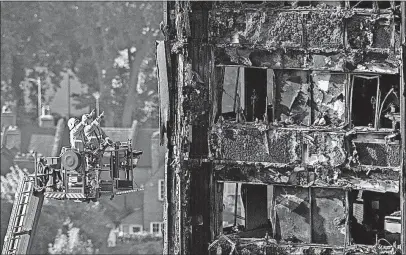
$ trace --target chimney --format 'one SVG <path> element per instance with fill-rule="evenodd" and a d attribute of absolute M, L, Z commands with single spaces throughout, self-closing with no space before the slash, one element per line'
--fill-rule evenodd
<path fill-rule="evenodd" d="M 48 128 L 50 127 L 54 127 L 54 119 L 52 115 L 51 114 L 49 105 L 44 105 L 42 108 L 42 113 L 40 117 L 40 127 Z"/>
<path fill-rule="evenodd" d="M 18 126 L 7 126 L 9 127 L 4 127 L 2 131 L 2 146 L 4 146 L 8 148 L 9 149 L 13 148 L 13 147 L 19 150 L 21 149 L 21 131 L 16 127 Z"/>
<path fill-rule="evenodd" d="M 160 145 L 160 133 L 161 132 L 157 131 L 153 133 L 151 137 L 151 162 L 152 173 L 154 173 L 159 170 L 160 164 L 162 160 L 161 158 L 163 158 L 161 153 L 162 149 Z"/>
<path fill-rule="evenodd" d="M 2 107 L 1 116 L 1 129 L 6 126 L 12 126 L 12 127 L 16 126 L 16 115 L 12 110 L 11 106 L 6 105 Z"/>

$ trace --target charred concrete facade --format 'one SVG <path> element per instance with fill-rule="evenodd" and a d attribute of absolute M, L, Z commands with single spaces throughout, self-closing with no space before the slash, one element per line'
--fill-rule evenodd
<path fill-rule="evenodd" d="M 406 253 L 405 228 L 405 67 L 405 3 L 368 1 L 354 2 L 345 1 L 327 2 L 314 1 L 278 2 L 199 2 L 178 1 L 165 3 L 163 29 L 165 41 L 156 43 L 160 88 L 160 115 L 162 135 L 167 136 L 167 144 L 164 253 L 175 254 L 257 254 L 387 254 Z M 232 227 L 223 227 L 223 189 L 225 183 L 236 183 L 236 218 L 241 219 Z M 237 215 L 237 197 L 242 197 L 244 215 Z"/>

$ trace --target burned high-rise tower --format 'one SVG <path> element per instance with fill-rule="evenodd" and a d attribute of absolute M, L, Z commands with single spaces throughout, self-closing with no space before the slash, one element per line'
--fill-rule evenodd
<path fill-rule="evenodd" d="M 331 254 L 336 253 L 385 254 L 406 253 L 405 220 L 405 52 L 405 2 L 391 1 L 295 1 L 217 2 L 178 1 L 165 3 L 162 28 L 166 40 L 157 43 L 157 59 L 160 87 L 160 123 L 163 141 L 167 146 L 165 225 L 165 253 L 174 254 L 257 254 Z"/>

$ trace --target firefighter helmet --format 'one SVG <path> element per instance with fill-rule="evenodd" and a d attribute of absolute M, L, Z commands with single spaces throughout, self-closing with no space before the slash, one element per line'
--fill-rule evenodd
<path fill-rule="evenodd" d="M 69 130 L 72 130 L 73 129 L 75 125 L 78 120 L 77 118 L 70 118 L 67 123 Z"/>

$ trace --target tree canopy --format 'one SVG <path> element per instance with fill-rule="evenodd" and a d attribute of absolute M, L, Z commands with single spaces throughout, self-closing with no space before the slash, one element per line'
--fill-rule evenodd
<path fill-rule="evenodd" d="M 58 89 L 62 78 L 61 72 L 71 70 L 88 89 L 86 94 L 73 93 L 79 102 L 77 108 L 83 108 L 94 104 L 93 93 L 97 91 L 101 94 L 101 109 L 106 113 L 106 124 L 112 126 L 130 126 L 134 118 L 140 121 L 152 121 L 157 108 L 157 86 L 154 56 L 155 49 L 154 41 L 160 38 L 159 24 L 162 19 L 162 7 L 160 2 L 1 2 L 1 85 L 2 89 L 1 104 L 3 105 L 10 101 L 15 102 L 20 120 L 30 116 L 37 116 L 32 114 L 33 109 L 26 109 L 27 99 L 36 107 L 37 85 L 34 79 L 41 78 L 43 89 Z"/>

